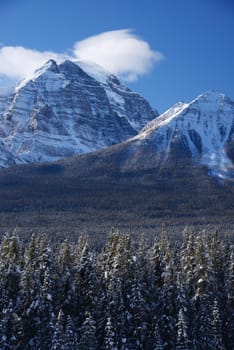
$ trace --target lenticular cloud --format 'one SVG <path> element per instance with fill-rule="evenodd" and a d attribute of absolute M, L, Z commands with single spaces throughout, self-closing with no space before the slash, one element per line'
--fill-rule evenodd
<path fill-rule="evenodd" d="M 111 72 L 129 81 L 136 80 L 138 76 L 146 74 L 152 67 L 156 63 L 163 59 L 163 55 L 160 53 L 152 50 L 147 42 L 137 37 L 129 30 L 117 30 L 102 33 L 98 35 L 90 37 L 75 44 L 74 51 L 75 56 L 81 59 L 93 61 L 107 69 Z"/>
<path fill-rule="evenodd" d="M 133 34 L 131 30 L 127 29 L 123 30 L 109 31 L 85 39 L 81 41 L 76 42 L 73 49 L 70 54 L 62 54 L 50 51 L 43 52 L 22 47 L 4 46 L 0 47 L 0 74 L 16 80 L 24 78 L 32 73 L 49 59 L 54 59 L 59 62 L 65 59 L 75 60 L 79 59 L 94 62 L 126 81 L 134 81 L 140 76 L 146 74 L 154 65 L 163 59 L 163 55 L 159 52 L 152 50 L 147 42 Z"/>

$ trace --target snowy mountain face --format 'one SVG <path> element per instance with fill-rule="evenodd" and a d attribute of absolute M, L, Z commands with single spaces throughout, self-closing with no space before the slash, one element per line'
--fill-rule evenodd
<path fill-rule="evenodd" d="M 106 72 L 101 68 L 90 63 L 65 61 L 58 65 L 55 61 L 50 60 L 32 76 L 21 82 L 10 95 L 0 95 L 0 142 L 0 166 L 4 167 L 12 164 L 12 161 L 18 163 L 53 161 L 62 158 L 103 148 L 123 141 L 137 134 L 147 122 L 155 118 L 157 114 L 142 97 L 123 86 L 116 77 Z"/>
<path fill-rule="evenodd" d="M 194 100 L 188 104 L 180 102 L 154 120 L 148 123 L 144 129 L 135 137 L 129 141 L 129 145 L 132 151 L 132 166 L 142 158 L 142 154 L 149 158 L 146 162 L 154 163 L 159 166 L 168 165 L 177 162 L 182 162 L 188 159 L 205 166 L 210 170 L 210 174 L 220 178 L 234 178 L 234 102 L 224 95 L 216 92 L 207 92 Z"/>
<path fill-rule="evenodd" d="M 51 59 L 30 77 L 21 82 L 10 94 L 0 94 L 0 166 L 5 167 L 18 163 L 54 161 L 63 158 L 104 148 L 128 140 L 119 148 L 114 149 L 115 154 L 121 148 L 120 165 L 123 169 L 141 169 L 167 167 L 175 167 L 179 164 L 191 162 L 205 166 L 209 169 L 210 174 L 222 179 L 234 179 L 234 102 L 224 95 L 216 92 L 208 92 L 199 96 L 189 104 L 180 102 L 160 116 L 149 105 L 142 97 L 120 84 L 117 78 L 98 66 L 88 62 L 77 62 L 65 61 L 59 65 Z M 99 157 L 110 155 L 112 151 L 103 154 Z"/>

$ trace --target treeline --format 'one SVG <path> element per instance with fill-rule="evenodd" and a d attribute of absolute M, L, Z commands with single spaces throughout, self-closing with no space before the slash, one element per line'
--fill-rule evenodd
<path fill-rule="evenodd" d="M 233 312 L 234 291 L 233 248 L 228 240 L 220 239 L 218 233 L 203 232 L 194 234 L 186 228 L 183 233 L 183 241 L 171 244 L 164 233 L 151 245 L 142 235 L 136 243 L 128 236 L 114 231 L 100 253 L 90 249 L 86 237 L 80 237 L 77 244 L 66 241 L 57 246 L 52 246 L 45 236 L 32 236 L 28 244 L 23 243 L 16 234 L 4 235 L 0 247 L 0 349 L 45 350 L 94 350 L 98 349 L 115 350 L 136 350 L 140 349 L 165 350 L 187 350 L 232 350 L 234 346 L 234 335 Z"/>

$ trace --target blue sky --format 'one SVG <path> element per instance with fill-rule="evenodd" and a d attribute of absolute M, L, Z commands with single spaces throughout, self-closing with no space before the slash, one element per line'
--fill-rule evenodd
<path fill-rule="evenodd" d="M 148 56 L 148 66 L 143 73 L 136 74 L 138 79 L 133 82 L 128 82 L 127 85 L 147 98 L 151 104 L 161 112 L 168 108 L 179 100 L 188 101 L 205 91 L 211 89 L 223 92 L 234 99 L 234 5 L 232 0 L 81 0 L 0 0 L 0 40 L 2 48 L 9 47 L 13 48 L 18 46 L 43 52 L 68 53 L 73 48 L 75 43 L 104 32 L 131 29 L 135 32 L 127 32 L 128 36 L 134 35 L 148 43 L 148 54 L 155 52 L 162 55 L 165 59 L 156 59 L 151 62 Z"/>

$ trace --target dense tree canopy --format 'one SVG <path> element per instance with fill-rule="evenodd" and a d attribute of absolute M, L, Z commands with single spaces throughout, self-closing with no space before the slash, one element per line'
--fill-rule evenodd
<path fill-rule="evenodd" d="M 164 231 L 151 245 L 143 235 L 136 243 L 130 236 L 112 232 L 106 245 L 98 252 L 90 249 L 87 238 L 81 236 L 77 244 L 68 241 L 55 245 L 48 242 L 46 236 L 32 236 L 28 244 L 22 242 L 15 233 L 3 237 L 0 248 L 0 349 L 77 350 L 83 349 L 92 350 L 102 349 L 111 350 L 180 350 L 230 350 L 234 348 L 233 297 L 233 247 L 228 240 L 220 238 L 217 232 L 192 233 L 186 228 L 183 233 L 183 241 L 170 243 Z"/>

